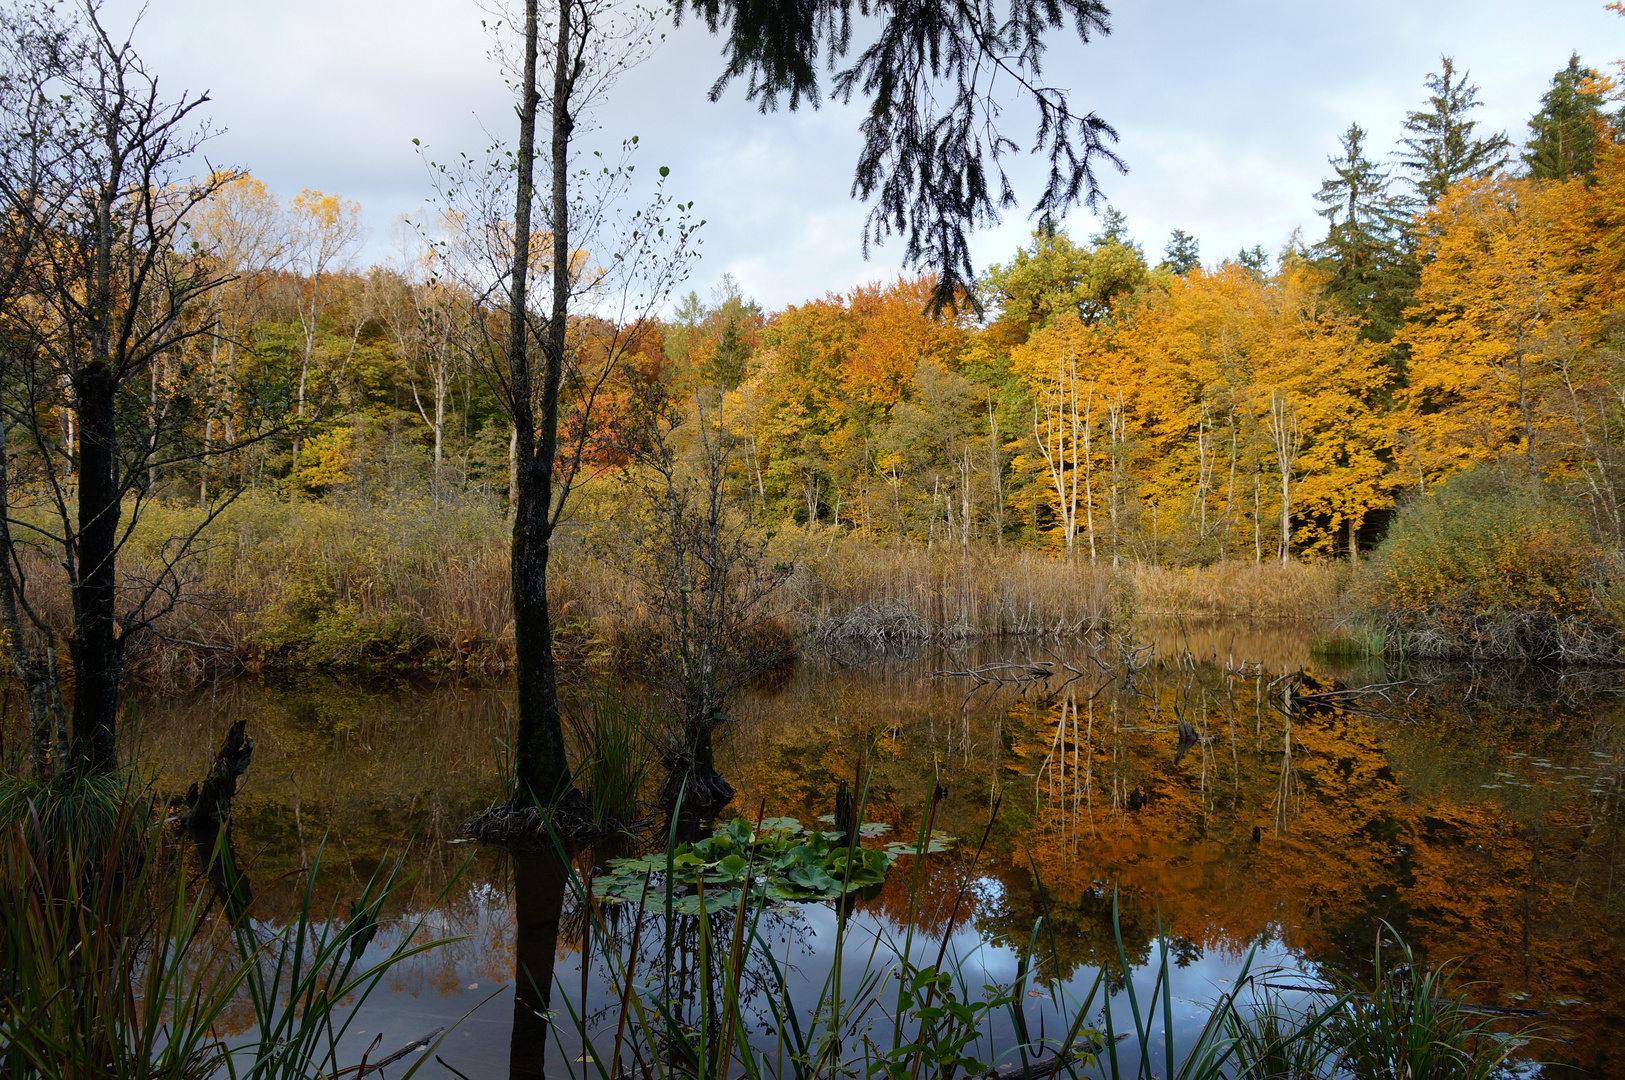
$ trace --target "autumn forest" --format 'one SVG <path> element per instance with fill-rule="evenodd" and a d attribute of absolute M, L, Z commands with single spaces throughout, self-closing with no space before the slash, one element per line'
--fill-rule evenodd
<path fill-rule="evenodd" d="M 1152 237 L 1107 197 L 1134 179 L 1122 135 L 1042 66 L 1062 30 L 1087 47 L 1114 29 L 1100 0 L 678 2 L 664 10 L 606 0 L 513 0 L 480 25 L 507 102 L 480 151 L 412 141 L 423 205 L 380 230 L 373 209 L 336 190 L 284 190 L 212 158 L 206 94 L 172 91 L 99 1 L 0 0 L 0 1075 L 13 1078 L 505 1076 L 512 1080 L 888 1080 L 1604 1076 L 1620 1062 L 1625 912 L 1617 864 L 1625 784 L 1625 60 L 1606 70 L 1571 52 L 1513 131 L 1494 131 L 1470 71 L 1448 54 L 1395 94 L 1411 108 L 1325 137 L 1316 219 L 1232 253 L 1205 250 L 1193 230 Z M 711 103 L 732 92 L 761 113 L 863 104 L 851 197 L 868 208 L 861 245 L 890 259 L 868 284 L 775 307 L 703 260 L 707 216 L 730 211 L 605 120 L 618 84 L 680 27 L 723 43 Z M 1022 209 L 1032 226 L 1017 250 L 975 261 L 970 237 Z"/>
<path fill-rule="evenodd" d="M 1045 224 L 1026 248 L 987 269 L 955 310 L 929 312 L 933 281 L 906 277 L 764 313 L 727 278 L 708 298 L 692 293 L 667 316 L 637 327 L 634 345 L 593 415 L 579 402 L 575 421 L 596 469 L 613 468 L 617 403 L 637 381 L 659 381 L 742 440 L 729 483 L 770 522 L 821 524 L 879 543 L 1026 545 L 1099 560 L 1184 564 L 1357 554 L 1376 545 L 1395 506 L 1476 465 L 1551 482 L 1573 498 L 1612 550 L 1621 540 L 1617 308 L 1625 166 L 1609 112 L 1613 83 L 1575 61 L 1555 77 L 1523 148 L 1474 131 L 1475 91 L 1449 61 L 1427 80 L 1432 97 L 1407 118 L 1405 143 L 1388 156 L 1352 126 L 1319 194 L 1327 237 L 1204 263 L 1191 236 L 1176 234 L 1162 259 L 1146 253 L 1113 210 L 1090 236 Z M 359 205 L 309 190 L 283 203 L 253 178 L 231 181 L 197 211 L 191 233 L 234 278 L 195 317 L 217 320 L 224 334 L 154 374 L 152 396 L 193 395 L 194 438 L 230 442 L 266 419 L 236 406 L 236 386 L 277 387 L 299 422 L 223 461 L 154 476 L 173 499 L 230 485 L 307 498 L 381 498 L 423 488 L 507 497 L 510 433 L 480 363 L 478 322 L 490 317 L 441 264 L 452 227 L 436 217 L 396 225 L 399 254 L 363 273 L 352 268 L 362 231 Z M 572 351 L 590 368 L 602 324 L 586 314 L 572 327 Z"/>

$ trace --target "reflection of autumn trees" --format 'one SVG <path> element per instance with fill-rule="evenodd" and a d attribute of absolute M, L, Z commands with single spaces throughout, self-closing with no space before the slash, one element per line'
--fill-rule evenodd
<path fill-rule="evenodd" d="M 1005 795 L 972 917 L 984 938 L 1024 951 L 1042 914 L 1052 922 L 1037 938 L 1066 974 L 1116 955 L 1109 922 L 1113 887 L 1121 887 L 1125 938 L 1132 957 L 1148 956 L 1159 916 L 1187 958 L 1205 951 L 1238 952 L 1262 934 L 1279 939 L 1307 961 L 1358 974 L 1367 966 L 1379 921 L 1387 921 L 1431 963 L 1457 956 L 1481 1000 L 1584 1001 L 1617 1012 L 1621 903 L 1614 863 L 1622 734 L 1594 693 L 1569 691 L 1562 680 L 1514 679 L 1504 688 L 1488 673 L 1427 671 L 1411 702 L 1392 705 L 1392 722 L 1302 705 L 1289 716 L 1265 698 L 1266 680 L 1227 678 L 1215 667 L 1166 664 L 1143 672 L 1134 689 L 1081 679 L 1051 700 L 1002 700 L 959 710 L 960 696 L 929 682 L 907 694 L 838 698 L 788 687 L 773 700 L 770 732 L 739 771 L 774 813 L 826 813 L 836 776 L 850 776 L 861 759 L 872 767 L 871 816 L 913 830 L 933 777 L 941 777 L 953 795 L 940 813 L 952 833 L 975 838 L 995 786 Z M 930 889 L 949 893 L 968 869 L 945 858 L 929 877 Z M 890 919 L 903 914 L 883 897 L 874 908 Z M 1181 753 L 1180 722 L 1198 736 Z"/>
<path fill-rule="evenodd" d="M 1389 664 L 1388 676 L 1415 680 L 1391 702 L 1372 701 L 1390 720 L 1298 705 L 1289 717 L 1264 693 L 1269 679 L 1227 678 L 1221 669 L 1189 661 L 1153 663 L 1129 686 L 1061 651 L 1089 676 L 1024 697 L 965 693 L 962 683 L 928 678 L 943 658 L 889 659 L 857 671 L 807 660 L 745 702 L 718 753 L 741 789 L 735 811 L 812 818 L 831 812 L 837 782 L 868 776 L 867 818 L 914 837 L 934 782 L 948 788 L 936 825 L 964 841 L 959 852 L 925 859 L 920 924 L 943 934 L 956 892 L 969 888 L 957 922 L 996 944 L 1025 951 L 1041 918 L 1037 959 L 1076 975 L 1115 955 L 1110 919 L 1113 887 L 1119 888 L 1130 957 L 1150 957 L 1159 917 L 1183 959 L 1238 952 L 1266 933 L 1312 964 L 1362 975 L 1380 919 L 1389 922 L 1431 963 L 1460 956 L 1475 998 L 1548 1007 L 1585 1040 L 1577 1049 L 1543 1048 L 1542 1055 L 1609 1054 L 1619 1032 L 1597 1017 L 1625 1009 L 1618 941 L 1625 917 L 1618 853 L 1625 732 L 1614 676 Z M 480 794 L 492 763 L 487 715 L 500 716 L 500 697 L 452 690 L 370 694 L 329 686 L 245 693 L 221 687 L 216 715 L 250 713 L 260 744 L 234 829 L 274 922 L 294 885 L 283 876 L 306 856 L 327 835 L 322 895 L 345 898 L 413 828 L 421 829 L 408 858 L 422 885 L 402 906 L 422 912 L 467 851 L 431 822 L 459 820 L 458 800 Z M 434 931 L 475 935 L 401 970 L 393 987 L 408 993 L 442 993 L 511 979 L 516 934 L 502 866 L 484 857 L 433 914 Z M 145 742 L 164 789 L 182 788 L 207 762 L 210 703 L 208 696 L 145 719 Z M 859 915 L 896 926 L 909 916 L 910 859 Z M 968 864 L 996 792 L 1003 800 L 982 865 Z M 578 949 L 579 919 L 566 909 L 560 954 Z M 1558 1006 L 1569 999 L 1593 1003 L 1596 1012 Z"/>
<path fill-rule="evenodd" d="M 352 896 L 374 871 L 406 849 L 416 876 L 398 898 L 409 907 L 430 905 L 472 849 L 448 844 L 472 810 L 488 801 L 491 778 L 496 774 L 491 735 L 502 731 L 503 697 L 486 692 L 450 687 L 428 692 L 400 685 L 369 689 L 323 680 L 272 687 L 230 682 L 145 707 L 142 719 L 142 754 L 160 792 L 180 792 L 204 773 L 229 720 L 246 716 L 255 745 L 254 758 L 234 807 L 232 828 L 235 847 L 262 892 L 258 902 L 266 917 L 279 921 L 291 912 L 303 887 L 296 873 L 321 854 L 320 897 Z"/>

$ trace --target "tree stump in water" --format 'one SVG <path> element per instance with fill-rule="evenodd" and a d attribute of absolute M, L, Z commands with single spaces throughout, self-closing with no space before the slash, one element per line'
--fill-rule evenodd
<path fill-rule="evenodd" d="M 216 830 L 228 820 L 239 780 L 251 762 L 254 744 L 246 735 L 246 718 L 232 723 L 206 778 L 199 784 L 194 782 L 185 799 L 189 811 L 182 823 L 188 830 L 198 833 Z"/>
<path fill-rule="evenodd" d="M 578 790 L 570 787 L 557 804 L 545 810 L 517 792 L 504 802 L 487 808 L 465 822 L 462 829 L 464 837 L 515 853 L 551 852 L 560 841 L 583 842 L 593 839 L 597 834 L 590 808 Z"/>

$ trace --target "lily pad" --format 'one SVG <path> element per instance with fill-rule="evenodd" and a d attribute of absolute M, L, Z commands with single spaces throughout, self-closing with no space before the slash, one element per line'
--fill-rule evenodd
<path fill-rule="evenodd" d="M 672 867 L 672 907 L 677 914 L 696 915 L 701 911 L 700 885 L 704 888 L 704 909 L 711 912 L 736 908 L 748 887 L 753 898 L 774 902 L 808 902 L 834 900 L 852 894 L 871 896 L 877 893 L 897 857 L 919 853 L 918 841 L 895 841 L 881 847 L 849 846 L 842 832 L 808 829 L 794 818 L 780 817 L 764 819 L 757 828 L 740 817 L 718 827 L 711 838 L 680 846 L 669 856 L 664 852 L 610 861 L 606 872 L 594 877 L 593 894 L 607 902 L 633 902 L 644 896 L 652 909 L 665 904 L 667 866 Z M 949 850 L 954 838 L 937 831 L 929 839 L 926 850 L 932 854 Z M 865 823 L 858 828 L 859 838 L 877 838 L 891 830 L 885 823 Z"/>

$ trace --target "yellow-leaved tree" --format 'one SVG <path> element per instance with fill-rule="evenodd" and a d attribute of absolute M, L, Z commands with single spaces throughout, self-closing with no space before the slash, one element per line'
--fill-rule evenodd
<path fill-rule="evenodd" d="M 1569 453 L 1577 440 L 1570 393 L 1582 344 L 1577 308 L 1581 284 L 1560 227 L 1571 200 L 1569 184 L 1500 176 L 1458 183 L 1420 220 L 1421 281 L 1403 335 L 1412 352 L 1409 379 L 1395 424 L 1402 445 L 1401 470 L 1423 487 L 1472 463 L 1520 464 L 1531 478 Z"/>

